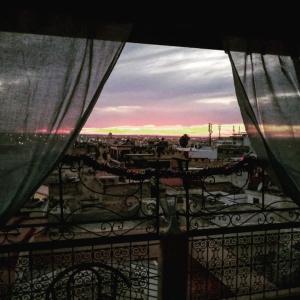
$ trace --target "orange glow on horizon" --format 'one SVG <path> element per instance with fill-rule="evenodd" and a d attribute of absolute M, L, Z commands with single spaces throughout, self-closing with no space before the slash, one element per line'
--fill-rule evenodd
<path fill-rule="evenodd" d="M 44 128 L 42 129 L 38 129 L 35 131 L 36 133 L 51 134 L 69 134 L 71 133 L 73 129 L 68 128 L 54 129 L 50 131 L 49 129 Z"/>
<path fill-rule="evenodd" d="M 84 127 L 81 132 L 81 134 L 106 134 L 110 133 L 118 135 L 146 135 L 173 136 L 180 136 L 185 133 L 193 137 L 208 136 L 208 125 L 206 124 L 189 126 L 179 125 L 150 125 L 136 126 L 129 125 L 123 126 L 108 127 L 104 128 Z M 221 127 L 221 136 L 228 136 L 233 134 L 233 127 L 236 133 L 241 132 L 241 133 L 245 132 L 245 128 L 243 124 L 222 124 Z M 219 136 L 218 124 L 213 124 L 213 136 Z"/>

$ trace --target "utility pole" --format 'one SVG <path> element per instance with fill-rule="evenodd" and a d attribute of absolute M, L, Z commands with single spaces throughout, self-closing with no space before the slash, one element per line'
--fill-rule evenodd
<path fill-rule="evenodd" d="M 219 139 L 221 139 L 221 125 L 218 125 Z"/>
<path fill-rule="evenodd" d="M 235 135 L 235 126 L 233 124 L 233 135 Z"/>
<path fill-rule="evenodd" d="M 211 146 L 212 142 L 211 136 L 213 132 L 212 128 L 212 124 L 210 122 L 208 125 L 209 139 L 209 146 Z"/>

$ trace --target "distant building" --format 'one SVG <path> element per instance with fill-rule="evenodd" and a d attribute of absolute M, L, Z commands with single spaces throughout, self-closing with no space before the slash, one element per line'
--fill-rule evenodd
<path fill-rule="evenodd" d="M 119 160 L 123 160 L 125 156 L 125 154 L 130 154 L 133 147 L 133 145 L 117 145 L 115 146 L 111 146 L 110 149 L 110 154 L 112 158 L 119 161 Z"/>
<path fill-rule="evenodd" d="M 246 133 L 242 133 L 240 134 L 234 134 L 228 137 L 222 137 L 213 141 L 215 146 L 227 145 L 242 146 L 246 146 L 251 147 L 250 140 L 247 134 Z"/>
<path fill-rule="evenodd" d="M 218 159 L 218 152 L 217 148 L 209 147 L 203 147 L 199 149 L 193 148 L 191 148 L 188 154 L 189 158 L 207 159 L 214 160 Z"/>

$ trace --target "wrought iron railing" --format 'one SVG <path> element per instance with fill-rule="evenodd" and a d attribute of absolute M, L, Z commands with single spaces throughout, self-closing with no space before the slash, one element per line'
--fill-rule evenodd
<path fill-rule="evenodd" d="M 29 243 L 23 244 L 22 248 L 10 247 L 1 248 L 0 285 L 0 299 L 129 299 L 158 299 L 159 270 L 158 266 L 159 244 L 155 241 L 125 241 L 111 242 L 93 239 L 92 240 L 66 244 L 46 243 L 33 245 Z"/>
<path fill-rule="evenodd" d="M 57 178 L 52 178 L 56 191 L 50 198 L 48 207 L 26 209 L 8 224 L 0 228 L 0 299 L 84 299 L 159 299 L 161 287 L 166 281 L 166 275 L 161 273 L 161 260 L 166 254 L 161 254 L 160 241 L 167 235 L 186 235 L 189 239 L 189 261 L 188 298 L 193 299 L 221 299 L 225 298 L 260 299 L 276 296 L 287 296 L 299 293 L 296 278 L 300 273 L 299 218 L 300 208 L 286 197 L 268 197 L 267 189 L 263 179 L 261 189 L 251 192 L 259 201 L 249 201 L 243 192 L 249 187 L 249 180 L 255 170 L 259 167 L 256 160 L 250 158 L 222 167 L 192 171 L 176 171 L 157 168 L 138 171 L 101 164 L 86 156 L 75 157 L 67 156 L 58 168 Z M 95 171 L 105 171 L 123 178 L 120 188 L 126 185 L 127 191 L 115 190 L 114 184 L 101 186 L 90 180 L 97 177 Z M 80 186 L 83 197 L 80 203 L 66 197 L 67 182 L 63 178 L 68 173 L 71 179 L 69 183 Z M 161 179 L 179 179 L 180 184 L 177 189 L 170 187 L 163 189 L 169 184 Z M 218 190 L 217 186 L 231 181 L 235 184 L 227 184 Z"/>
<path fill-rule="evenodd" d="M 288 299 L 292 296 L 296 297 L 300 295 L 300 287 L 299 283 L 300 269 L 300 232 L 299 228 L 284 226 L 276 227 L 268 225 L 254 230 L 249 227 L 244 231 L 237 232 L 236 230 L 215 232 L 215 231 L 208 232 L 204 235 L 194 236 L 190 238 L 190 248 L 189 257 L 190 261 L 189 280 L 189 299 Z"/>
<path fill-rule="evenodd" d="M 247 191 L 258 199 L 258 203 L 249 200 L 244 192 L 249 183 L 249 178 L 257 166 L 257 162 L 250 158 L 222 167 L 192 171 L 179 171 L 160 169 L 148 169 L 138 172 L 122 168 L 100 164 L 87 156 L 74 157 L 68 156 L 59 166 L 56 180 L 56 196 L 50 195 L 48 206 L 42 212 L 40 208 L 28 209 L 20 215 L 16 221 L 0 228 L 0 244 L 7 244 L 22 241 L 18 236 L 22 236 L 22 232 L 30 231 L 30 236 L 34 236 L 38 239 L 48 239 L 53 240 L 142 234 L 146 233 L 159 236 L 173 230 L 182 231 L 201 230 L 207 228 L 214 228 L 238 227 L 248 225 L 299 222 L 300 214 L 300 209 L 296 204 L 286 197 L 272 196 L 266 193 L 266 189 L 263 185 L 259 191 Z M 97 176 L 90 174 L 98 170 L 105 171 L 123 178 L 124 182 L 118 185 L 119 190 L 115 191 L 116 185 L 112 184 L 101 187 L 90 180 Z M 79 192 L 70 200 L 66 196 L 65 190 L 67 185 L 74 183 L 81 187 L 84 199 L 77 201 L 80 197 Z M 164 192 L 161 179 L 179 179 L 182 185 L 177 190 L 169 188 Z M 217 190 L 216 186 L 233 181 L 238 181 L 233 186 L 230 182 L 228 191 Z M 63 177 L 67 172 L 71 182 L 66 183 Z"/>
<path fill-rule="evenodd" d="M 7 245 L 0 248 L 1 263 L 0 268 L 0 299 L 160 299 L 160 286 L 165 283 L 161 269 L 162 254 L 159 240 L 147 235 L 141 236 L 136 235 L 113 238 L 47 242 L 39 243 L 30 243 L 19 245 Z M 189 262 L 187 299 L 267 299 L 279 297 L 286 300 L 290 296 L 300 295 L 300 286 L 298 280 L 300 273 L 300 229 L 292 224 L 272 224 L 259 227 L 257 225 L 235 228 L 221 228 L 206 229 L 201 232 L 190 232 L 188 258 Z"/>

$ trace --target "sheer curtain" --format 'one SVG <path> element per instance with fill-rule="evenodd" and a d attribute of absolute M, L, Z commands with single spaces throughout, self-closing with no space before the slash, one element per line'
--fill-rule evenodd
<path fill-rule="evenodd" d="M 247 132 L 254 148 L 258 156 L 267 162 L 269 170 L 275 181 L 280 184 L 284 191 L 298 204 L 300 204 L 300 88 L 299 77 L 300 65 L 299 56 L 263 54 L 263 52 L 255 53 L 251 51 L 235 51 L 229 49 L 235 49 L 241 41 L 227 41 L 228 53 L 232 67 L 236 93 L 238 101 Z M 243 44 L 244 49 L 249 49 L 249 45 Z"/>
<path fill-rule="evenodd" d="M 100 94 L 101 90 L 122 50 L 124 42 L 119 40 L 98 40 L 41 35 L 0 32 L 0 223 L 4 223 L 20 209 L 53 168 L 69 145 L 74 137 L 78 134 L 92 109 Z"/>

